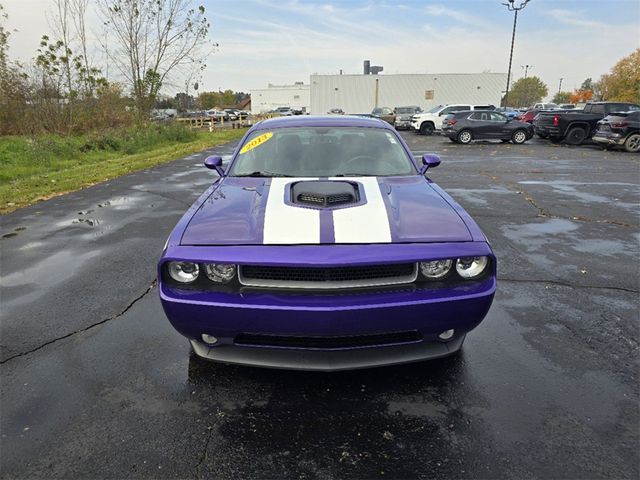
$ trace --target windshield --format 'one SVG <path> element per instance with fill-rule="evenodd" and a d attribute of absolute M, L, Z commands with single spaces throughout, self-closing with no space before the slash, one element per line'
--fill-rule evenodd
<path fill-rule="evenodd" d="M 444 105 L 439 105 L 437 106 L 432 108 L 428 113 L 435 113 L 439 112 L 439 111 L 443 106 Z"/>
<path fill-rule="evenodd" d="M 233 163 L 229 176 L 263 176 L 268 177 L 279 176 L 302 177 L 413 175 L 417 173 L 415 166 L 393 132 L 374 128 L 342 127 L 305 127 L 303 128 L 283 128 L 270 131 L 261 130 L 253 132 L 246 140 Z"/>

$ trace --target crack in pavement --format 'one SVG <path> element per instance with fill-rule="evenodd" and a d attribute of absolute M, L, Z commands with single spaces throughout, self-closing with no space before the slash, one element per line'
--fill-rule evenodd
<path fill-rule="evenodd" d="M 208 446 L 211 440 L 213 433 L 214 427 L 211 425 L 207 427 L 208 429 L 208 434 L 204 444 L 203 450 L 200 458 L 198 462 L 195 467 L 196 478 L 203 478 L 200 472 L 200 469 L 202 465 L 208 457 Z"/>
<path fill-rule="evenodd" d="M 608 224 L 625 227 L 632 227 L 635 225 L 619 220 L 610 220 L 606 219 L 602 220 L 591 219 L 591 218 L 579 215 L 573 216 L 563 216 L 550 213 L 538 204 L 529 192 L 518 186 L 510 182 L 502 181 L 497 177 L 485 171 L 481 171 L 480 174 L 489 178 L 494 181 L 498 181 L 506 187 L 509 190 L 517 194 L 521 194 L 526 201 L 538 211 L 538 217 L 551 218 L 578 221 L 588 223 L 595 223 Z"/>
<path fill-rule="evenodd" d="M 157 284 L 157 279 L 156 278 L 144 292 L 134 299 L 120 312 L 108 318 L 99 321 L 86 327 L 74 331 L 62 336 L 46 342 L 30 350 L 13 355 L 1 361 L 0 362 L 0 366 L 16 358 L 28 355 L 37 351 L 38 351 L 47 346 L 75 335 L 79 333 L 82 333 L 113 320 L 117 319 L 123 315 L 150 292 Z"/>
<path fill-rule="evenodd" d="M 546 280 L 526 279 L 504 278 L 499 277 L 498 282 L 527 283 L 543 283 L 552 284 L 569 288 L 576 289 L 595 289 L 612 290 L 621 291 L 625 292 L 630 293 L 640 294 L 640 290 L 622 287 L 609 286 L 587 285 L 576 285 L 556 280 Z"/>

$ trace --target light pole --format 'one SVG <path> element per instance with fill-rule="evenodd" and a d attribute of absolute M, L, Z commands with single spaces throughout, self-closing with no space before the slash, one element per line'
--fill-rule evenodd
<path fill-rule="evenodd" d="M 507 7 L 509 11 L 514 11 L 514 18 L 509 62 L 508 74 L 505 97 L 504 104 L 505 108 L 508 104 L 508 98 L 511 75 L 512 61 L 514 44 L 517 21 L 518 12 L 523 9 L 530 0 L 519 0 L 517 7 L 515 0 L 508 0 L 508 3 L 502 3 Z"/>
<path fill-rule="evenodd" d="M 561 91 L 561 88 L 563 79 L 562 76 L 559 80 L 559 84 L 558 93 L 562 92 Z"/>
<path fill-rule="evenodd" d="M 525 71 L 524 76 L 524 78 L 526 81 L 529 68 L 533 68 L 533 65 L 527 65 L 522 65 L 521 66 Z M 530 88 L 529 89 L 528 83 L 524 85 L 526 96 L 526 104 L 530 103 L 529 97 L 528 96 Z"/>

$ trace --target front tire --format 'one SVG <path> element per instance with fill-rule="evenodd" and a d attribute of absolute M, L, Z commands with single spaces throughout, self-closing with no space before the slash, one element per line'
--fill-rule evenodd
<path fill-rule="evenodd" d="M 640 151 L 640 133 L 636 133 L 629 136 L 624 143 L 624 147 L 626 151 L 632 153 L 636 153 Z"/>
<path fill-rule="evenodd" d="M 527 140 L 527 133 L 523 130 L 517 130 L 513 132 L 511 140 L 514 144 L 524 144 Z"/>
<path fill-rule="evenodd" d="M 420 127 L 420 133 L 424 135 L 432 135 L 435 129 L 434 130 L 434 125 L 430 122 L 423 122 Z"/>
<path fill-rule="evenodd" d="M 459 132 L 457 136 L 457 142 L 463 144 L 468 144 L 473 140 L 473 136 L 470 130 L 464 130 L 460 132 Z"/>
<path fill-rule="evenodd" d="M 565 138 L 566 144 L 577 146 L 583 143 L 587 136 L 587 132 L 581 127 L 574 127 L 570 129 Z"/>

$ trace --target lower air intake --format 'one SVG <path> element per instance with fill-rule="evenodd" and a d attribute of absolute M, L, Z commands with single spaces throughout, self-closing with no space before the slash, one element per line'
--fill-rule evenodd
<path fill-rule="evenodd" d="M 286 336 L 242 333 L 235 338 L 235 343 L 239 345 L 305 349 L 321 349 L 325 350 L 380 346 L 422 341 L 423 337 L 421 333 L 417 331 L 401 331 L 396 332 L 351 336 Z"/>

